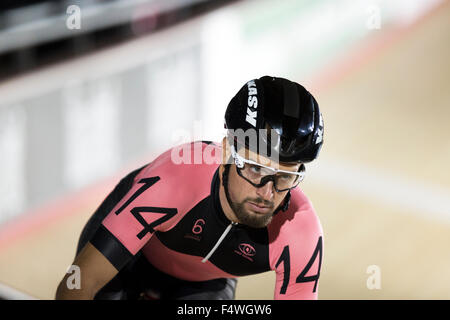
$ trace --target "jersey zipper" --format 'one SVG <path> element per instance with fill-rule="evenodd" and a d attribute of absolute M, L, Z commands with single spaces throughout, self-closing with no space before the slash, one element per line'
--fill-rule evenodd
<path fill-rule="evenodd" d="M 231 229 L 233 225 L 237 225 L 239 223 L 233 222 L 231 222 L 227 227 L 218 240 L 214 246 L 204 259 L 200 262 L 205 263 L 209 259 L 216 250 L 220 244 L 229 232 Z"/>

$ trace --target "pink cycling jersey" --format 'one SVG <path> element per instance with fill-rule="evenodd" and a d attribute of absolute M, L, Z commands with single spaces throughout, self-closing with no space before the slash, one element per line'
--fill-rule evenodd
<path fill-rule="evenodd" d="M 277 211 L 270 224 L 263 228 L 253 228 L 240 224 L 232 224 L 226 217 L 222 209 L 219 198 L 220 179 L 218 174 L 219 162 L 195 161 L 191 164 L 176 164 L 172 158 L 174 149 L 170 149 L 138 171 L 128 192 L 106 216 L 91 242 L 119 270 L 135 255 L 141 251 L 151 264 L 161 271 L 179 279 L 191 281 L 201 281 L 219 278 L 232 278 L 260 273 L 272 270 L 276 271 L 275 299 L 317 299 L 319 278 L 323 252 L 322 231 L 321 225 L 312 205 L 299 187 L 291 190 L 290 204 L 286 211 Z M 195 148 L 214 153 L 220 158 L 221 148 L 219 144 L 204 142 L 195 142 L 177 148 L 184 150 L 191 150 L 193 161 Z M 220 236 L 224 236 L 223 240 L 219 243 Z"/>

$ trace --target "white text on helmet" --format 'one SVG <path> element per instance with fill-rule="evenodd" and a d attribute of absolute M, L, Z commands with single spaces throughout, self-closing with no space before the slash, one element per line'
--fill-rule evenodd
<path fill-rule="evenodd" d="M 248 89 L 248 105 L 246 117 L 246 121 L 255 127 L 256 127 L 257 109 L 258 104 L 257 93 L 257 89 L 254 80 L 252 80 L 247 83 Z"/>

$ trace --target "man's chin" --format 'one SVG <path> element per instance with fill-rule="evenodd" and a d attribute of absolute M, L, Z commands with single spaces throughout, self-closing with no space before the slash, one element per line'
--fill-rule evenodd
<path fill-rule="evenodd" d="M 262 228 L 267 226 L 271 221 L 273 216 L 273 212 L 266 213 L 264 214 L 256 212 L 247 212 L 246 211 L 245 216 L 238 217 L 239 220 L 244 224 L 254 228 Z"/>

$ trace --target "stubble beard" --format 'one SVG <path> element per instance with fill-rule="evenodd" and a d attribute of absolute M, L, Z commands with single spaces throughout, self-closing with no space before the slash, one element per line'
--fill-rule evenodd
<path fill-rule="evenodd" d="M 251 201 L 251 202 L 259 204 L 263 202 L 252 199 L 247 198 L 241 202 L 231 202 L 230 204 L 236 216 L 241 223 L 249 226 L 255 228 L 262 228 L 267 226 L 271 221 L 273 217 L 273 209 L 271 212 L 264 214 L 250 212 L 246 210 L 244 206 L 247 201 Z"/>
<path fill-rule="evenodd" d="M 228 174 L 229 167 L 224 169 L 225 170 L 221 179 L 227 182 L 223 183 L 226 198 L 230 206 L 238 220 L 242 224 L 255 228 L 262 228 L 267 226 L 271 221 L 273 217 L 275 210 L 273 210 L 274 204 L 271 202 L 258 198 L 256 199 L 246 198 L 241 202 L 236 202 L 232 200 L 229 191 L 228 187 L 229 181 L 223 177 Z M 271 207 L 272 210 L 266 214 L 262 214 L 250 212 L 244 208 L 244 204 L 249 201 L 258 204 L 262 204 L 265 206 Z"/>

